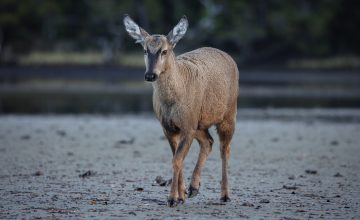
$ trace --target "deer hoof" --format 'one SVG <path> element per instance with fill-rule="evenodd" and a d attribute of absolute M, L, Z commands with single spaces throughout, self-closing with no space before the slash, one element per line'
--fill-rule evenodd
<path fill-rule="evenodd" d="M 195 188 L 190 185 L 188 191 L 188 198 L 192 198 L 198 195 L 199 191 L 200 190 Z"/>
<path fill-rule="evenodd" d="M 181 198 L 178 199 L 178 204 L 184 204 L 185 203 L 185 199 Z"/>
<path fill-rule="evenodd" d="M 168 202 L 168 206 L 170 207 L 174 207 L 177 206 L 177 202 L 178 204 L 177 200 L 173 199 L 174 198 L 169 198 L 167 202 Z"/>
<path fill-rule="evenodd" d="M 230 196 L 224 195 L 226 196 L 221 197 L 220 201 L 221 199 L 221 202 L 229 202 L 232 200 L 228 197 Z"/>

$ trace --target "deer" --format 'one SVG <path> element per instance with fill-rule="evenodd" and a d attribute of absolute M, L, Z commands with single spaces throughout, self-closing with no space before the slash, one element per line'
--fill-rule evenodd
<path fill-rule="evenodd" d="M 214 141 L 209 132 L 209 127 L 216 126 L 220 142 L 220 152 L 222 161 L 221 202 L 230 202 L 228 176 L 228 163 L 230 155 L 230 143 L 234 133 L 236 122 L 239 73 L 236 62 L 226 53 L 216 48 L 204 47 L 176 56 L 174 52 L 175 46 L 186 33 L 188 26 L 188 21 L 185 14 L 172 30 L 166 35 L 150 35 L 127 15 L 124 15 L 123 22 L 126 30 L 131 37 L 141 44 L 144 50 L 144 57 L 146 69 L 144 77 L 146 81 L 151 82 L 153 89 L 153 109 L 158 120 L 161 124 L 164 134 L 168 141 L 172 151 L 172 176 L 171 189 L 167 201 L 168 206 L 172 207 L 185 202 L 186 193 L 188 198 L 194 197 L 199 193 L 201 172 L 211 151 Z M 183 164 L 194 138 L 200 145 L 198 159 L 192 175 L 190 184 L 187 193 L 183 173 Z"/>

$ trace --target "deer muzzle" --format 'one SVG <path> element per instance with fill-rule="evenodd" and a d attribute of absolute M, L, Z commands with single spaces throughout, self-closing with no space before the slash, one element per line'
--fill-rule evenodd
<path fill-rule="evenodd" d="M 146 73 L 145 74 L 145 81 L 154 82 L 157 78 L 157 74 L 153 73 L 149 72 L 151 73 L 148 72 Z"/>

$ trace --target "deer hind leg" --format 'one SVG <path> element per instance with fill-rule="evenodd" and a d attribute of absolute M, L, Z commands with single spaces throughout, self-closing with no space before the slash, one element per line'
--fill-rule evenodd
<path fill-rule="evenodd" d="M 193 134 L 188 134 L 184 135 L 181 135 L 180 141 L 178 147 L 176 148 L 172 162 L 173 166 L 173 175 L 170 194 L 168 200 L 168 205 L 171 207 L 175 206 L 179 201 L 184 203 L 185 197 L 185 187 L 183 179 L 183 162 L 190 148 L 193 138 Z"/>
<path fill-rule="evenodd" d="M 198 194 L 200 186 L 200 184 L 201 172 L 210 153 L 212 149 L 213 139 L 209 133 L 208 130 L 198 130 L 196 133 L 196 137 L 195 137 L 199 143 L 200 147 L 199 157 L 198 158 L 197 163 L 193 172 L 190 185 L 188 190 L 189 192 L 188 197 L 190 198 L 194 197 Z"/>
<path fill-rule="evenodd" d="M 234 132 L 235 126 L 235 117 L 229 117 L 231 118 L 226 118 L 219 124 L 217 126 L 220 142 L 220 148 L 222 163 L 222 171 L 221 192 L 221 201 L 225 202 L 230 201 L 229 195 L 228 176 L 228 162 L 230 154 L 230 143 Z"/>

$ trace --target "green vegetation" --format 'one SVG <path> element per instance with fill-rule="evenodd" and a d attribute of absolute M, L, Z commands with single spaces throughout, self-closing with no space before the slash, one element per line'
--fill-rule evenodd
<path fill-rule="evenodd" d="M 123 54 L 117 61 L 120 65 L 128 67 L 143 67 L 145 66 L 144 62 L 144 58 L 143 53 L 141 53 L 141 51 L 137 53 L 133 53 Z"/>
<path fill-rule="evenodd" d="M 177 46 L 179 51 L 193 49 L 200 46 L 214 46 L 232 53 L 240 64 L 272 63 L 274 61 L 312 57 L 316 59 L 334 57 L 360 56 L 360 33 L 358 29 L 360 25 L 360 1 L 340 0 L 311 0 L 291 1 L 269 0 L 229 0 L 225 1 L 215 0 L 186 0 L 182 1 L 164 0 L 142 0 L 128 1 L 108 0 L 78 1 L 64 0 L 60 1 L 54 0 L 41 1 L 35 0 L 1 0 L 0 5 L 0 62 L 35 63 L 39 62 L 48 63 L 112 63 L 133 66 L 144 65 L 138 55 L 127 54 L 137 48 L 123 30 L 122 20 L 123 14 L 129 14 L 142 26 L 151 33 L 168 33 L 182 15 L 186 14 L 190 22 L 190 29 L 183 42 Z"/>
<path fill-rule="evenodd" d="M 38 64 L 45 65 L 90 65 L 107 64 L 107 60 L 103 58 L 105 57 L 99 52 L 43 52 L 35 51 L 22 56 L 19 59 L 19 64 L 24 65 L 40 65 Z M 142 53 L 126 53 L 128 54 L 123 54 L 113 61 L 112 64 L 119 65 L 127 67 L 144 67 L 144 59 Z"/>
<path fill-rule="evenodd" d="M 19 59 L 21 65 L 22 64 L 28 65 L 35 64 L 46 64 L 44 65 L 50 64 L 54 65 L 69 64 L 84 64 L 82 65 L 91 64 L 103 64 L 104 62 L 102 55 L 100 53 L 92 52 L 81 53 L 79 52 L 32 52 L 28 54 L 23 56 Z"/>

